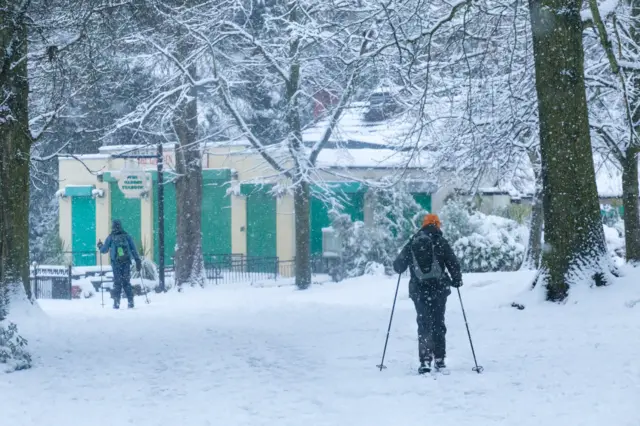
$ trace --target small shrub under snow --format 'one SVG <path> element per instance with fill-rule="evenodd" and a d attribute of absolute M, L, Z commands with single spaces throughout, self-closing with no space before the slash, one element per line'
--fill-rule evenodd
<path fill-rule="evenodd" d="M 444 206 L 440 215 L 443 223 L 443 230 L 461 264 L 462 272 L 480 272 L 513 271 L 518 269 L 524 259 L 528 231 L 526 227 L 513 220 L 498 216 L 484 214 L 474 210 L 468 203 L 452 200 Z"/>
<path fill-rule="evenodd" d="M 516 241 L 516 239 L 504 229 L 498 229 L 496 232 L 486 235 L 475 233 L 467 237 L 462 237 L 453 244 L 453 249 L 460 262 L 462 271 L 467 272 L 513 271 L 518 269 L 522 263 L 524 256 L 524 246 Z"/>
<path fill-rule="evenodd" d="M 369 195 L 369 203 L 373 216 L 370 224 L 366 225 L 360 221 L 352 222 L 349 215 L 332 212 L 332 227 L 342 242 L 342 262 L 330 274 L 337 280 L 347 277 L 354 277 L 368 274 L 393 273 L 392 265 L 399 251 L 407 241 L 418 229 L 417 225 L 427 212 L 416 202 L 411 193 L 401 187 L 395 187 L 391 189 L 373 189 Z"/>
<path fill-rule="evenodd" d="M 13 323 L 0 323 L 0 364 L 5 364 L 5 372 L 10 372 L 27 369 L 31 367 L 32 361 L 31 357 L 27 349 L 27 340 L 21 337 L 18 333 L 17 326 Z"/>

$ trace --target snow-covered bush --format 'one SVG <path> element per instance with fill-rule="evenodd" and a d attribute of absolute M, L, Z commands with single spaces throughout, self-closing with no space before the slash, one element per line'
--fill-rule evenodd
<path fill-rule="evenodd" d="M 95 292 L 95 288 L 89 278 L 81 278 L 73 281 L 72 285 L 80 287 L 81 293 L 81 297 L 87 299 L 85 298 L 90 298 L 94 296 Z"/>
<path fill-rule="evenodd" d="M 0 323 L 0 363 L 5 365 L 5 372 L 10 372 L 27 369 L 31 367 L 32 361 L 31 357 L 27 349 L 27 340 L 21 337 L 18 333 L 17 326 L 13 323 Z"/>
<path fill-rule="evenodd" d="M 526 227 L 513 220 L 493 215 L 486 215 L 473 209 L 469 204 L 455 199 L 449 201 L 443 208 L 440 215 L 444 234 L 451 244 L 464 272 L 514 271 L 519 268 L 524 258 L 528 231 Z"/>
<path fill-rule="evenodd" d="M 615 265 L 620 266 L 626 262 L 626 249 L 624 235 L 624 223 L 620 218 L 618 221 L 610 226 L 603 224 L 605 239 L 610 256 Z"/>
<path fill-rule="evenodd" d="M 131 279 L 139 279 L 141 276 L 144 280 L 157 281 L 158 279 L 158 270 L 156 264 L 148 258 L 144 257 L 141 260 L 141 270 L 142 271 L 138 272 L 135 263 L 132 263 L 131 268 Z"/>
<path fill-rule="evenodd" d="M 456 199 L 450 199 L 443 207 L 439 215 L 442 223 L 442 231 L 451 244 L 463 237 L 469 236 L 476 232 L 477 225 L 476 221 L 472 222 L 471 218 L 474 211 L 469 203 Z"/>
<path fill-rule="evenodd" d="M 368 204 L 372 213 L 371 224 L 366 225 L 360 221 L 352 222 L 348 215 L 332 212 L 332 227 L 342 243 L 342 262 L 340 266 L 345 277 L 354 277 L 373 272 L 379 273 L 381 266 L 387 274 L 392 274 L 392 265 L 399 251 L 410 237 L 419 229 L 418 224 L 426 213 L 409 192 L 400 187 L 396 187 L 391 190 L 387 189 L 371 189 L 368 195 Z"/>
<path fill-rule="evenodd" d="M 333 265 L 331 269 L 338 269 L 330 271 L 330 275 L 337 281 L 345 278 L 363 275 L 371 253 L 371 241 L 365 232 L 364 223 L 360 221 L 352 222 L 350 216 L 346 214 L 332 213 L 332 227 L 342 246 L 342 250 L 340 262 Z"/>
<path fill-rule="evenodd" d="M 475 233 L 458 239 L 453 245 L 453 249 L 460 262 L 462 271 L 470 272 L 513 271 L 519 268 L 524 258 L 525 249 L 523 245 L 516 240 L 513 235 L 503 228 L 487 235 Z"/>

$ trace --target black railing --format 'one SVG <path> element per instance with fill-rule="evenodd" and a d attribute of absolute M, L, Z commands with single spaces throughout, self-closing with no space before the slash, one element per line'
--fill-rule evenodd
<path fill-rule="evenodd" d="M 50 268 L 40 271 L 38 267 L 32 268 L 30 278 L 31 287 L 33 296 L 37 299 L 72 299 L 72 266 L 66 267 Z"/>
<path fill-rule="evenodd" d="M 254 257 L 235 254 L 229 255 L 218 255 L 204 254 L 205 264 L 205 272 L 207 280 L 215 284 L 245 282 L 253 282 L 269 280 L 276 280 L 280 278 L 293 276 L 293 271 L 291 261 L 281 261 L 276 257 Z"/>

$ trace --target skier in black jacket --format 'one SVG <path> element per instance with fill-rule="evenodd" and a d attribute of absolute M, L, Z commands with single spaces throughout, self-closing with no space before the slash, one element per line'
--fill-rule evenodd
<path fill-rule="evenodd" d="M 402 274 L 409 268 L 411 277 L 409 285 L 409 294 L 415 305 L 417 316 L 419 346 L 420 374 L 431 372 L 431 364 L 435 357 L 434 367 L 437 371 L 445 369 L 446 341 L 445 310 L 447 298 L 451 291 L 450 287 L 462 287 L 462 277 L 459 263 L 449 243 L 443 236 L 441 229 L 441 222 L 436 214 L 427 214 L 424 219 L 422 229 L 411 238 L 393 263 L 395 273 Z"/>

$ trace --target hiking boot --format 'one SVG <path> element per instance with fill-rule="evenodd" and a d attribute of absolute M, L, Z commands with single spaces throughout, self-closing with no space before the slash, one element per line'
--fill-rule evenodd
<path fill-rule="evenodd" d="M 430 372 L 431 370 L 431 359 L 427 359 L 426 361 L 421 361 L 418 371 L 419 374 L 425 374 Z"/>
<path fill-rule="evenodd" d="M 130 299 L 128 302 L 128 308 L 130 309 L 134 308 L 134 303 L 133 299 Z"/>
<path fill-rule="evenodd" d="M 119 303 L 114 301 L 113 308 L 114 309 L 118 309 L 120 308 L 120 304 Z"/>
<path fill-rule="evenodd" d="M 426 374 L 431 372 L 431 367 L 423 362 L 420 366 L 418 370 L 418 373 L 422 375 L 422 374 Z"/>
<path fill-rule="evenodd" d="M 437 370 L 441 370 L 446 369 L 446 365 L 444 359 L 442 358 L 437 358 L 436 360 L 435 358 L 434 368 Z"/>

